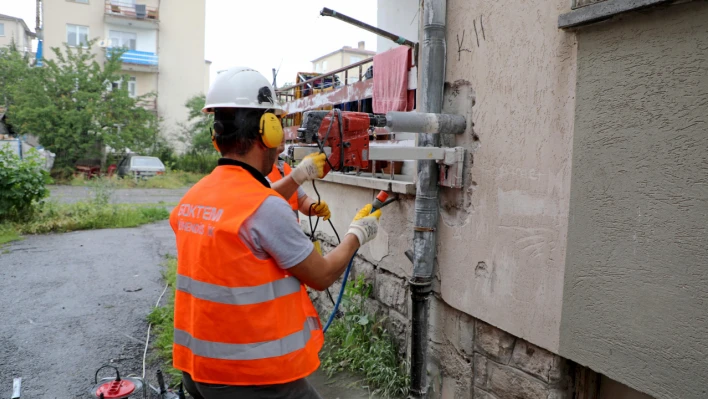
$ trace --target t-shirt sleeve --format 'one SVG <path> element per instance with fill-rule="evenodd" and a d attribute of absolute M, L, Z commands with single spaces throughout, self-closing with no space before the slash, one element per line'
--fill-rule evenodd
<path fill-rule="evenodd" d="M 246 246 L 260 259 L 273 258 L 281 268 L 287 269 L 300 263 L 312 253 L 314 245 L 301 229 L 290 205 L 280 197 L 270 195 L 261 205 L 242 225 L 238 235 Z"/>
<path fill-rule="evenodd" d="M 307 196 L 307 194 L 304 189 L 300 186 L 297 191 L 298 196 L 298 200 L 306 196 Z"/>

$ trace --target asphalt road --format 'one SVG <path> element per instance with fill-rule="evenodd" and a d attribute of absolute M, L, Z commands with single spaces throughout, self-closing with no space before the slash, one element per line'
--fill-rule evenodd
<path fill-rule="evenodd" d="M 0 397 L 10 397 L 12 378 L 22 377 L 22 398 L 86 398 L 95 372 L 102 364 L 116 365 L 124 375 L 142 373 L 142 356 L 147 327 L 146 317 L 162 292 L 164 285 L 161 275 L 160 265 L 166 253 L 174 253 L 173 237 L 167 221 L 139 228 L 86 231 L 54 235 L 29 236 L 4 248 L 0 258 L 0 308 L 2 312 L 0 330 Z"/>
<path fill-rule="evenodd" d="M 10 397 L 13 378 L 22 377 L 22 398 L 38 399 L 42 398 L 61 399 L 88 398 L 95 371 L 104 364 L 114 365 L 125 375 L 142 373 L 142 359 L 147 328 L 146 317 L 164 289 L 160 266 L 167 254 L 175 255 L 174 235 L 167 221 L 135 228 L 85 231 L 60 234 L 30 236 L 0 248 L 0 312 L 0 398 Z M 357 388 L 357 378 L 345 375 L 329 380 L 320 372 L 309 378 L 323 398 L 356 399 L 369 397 L 367 390 Z M 117 191 L 114 202 L 139 203 L 177 203 L 186 190 L 131 189 Z M 65 202 L 73 202 L 90 196 L 88 189 L 81 187 L 53 186 L 51 196 Z M 154 372 L 148 371 L 147 377 L 154 381 Z"/>

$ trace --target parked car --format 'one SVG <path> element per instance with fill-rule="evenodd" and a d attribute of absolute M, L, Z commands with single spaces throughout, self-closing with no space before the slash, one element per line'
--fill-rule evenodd
<path fill-rule="evenodd" d="M 117 168 L 118 177 L 131 177 L 148 178 L 157 175 L 161 175 L 165 173 L 165 167 L 161 160 L 157 157 L 133 155 L 129 155 L 122 159 Z"/>

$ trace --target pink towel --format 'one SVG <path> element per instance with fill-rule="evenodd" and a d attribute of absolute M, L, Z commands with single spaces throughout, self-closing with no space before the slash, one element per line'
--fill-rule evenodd
<path fill-rule="evenodd" d="M 406 46 L 399 46 L 388 51 L 374 56 L 373 65 L 374 74 L 373 81 L 373 113 L 385 113 L 391 111 L 407 111 L 411 109 L 413 104 L 409 104 L 408 85 L 408 76 L 410 65 L 410 48 Z"/>

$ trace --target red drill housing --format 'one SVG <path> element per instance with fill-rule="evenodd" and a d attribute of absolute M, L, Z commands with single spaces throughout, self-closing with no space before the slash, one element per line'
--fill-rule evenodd
<path fill-rule="evenodd" d="M 370 119 L 368 113 L 350 112 L 341 112 L 342 125 L 341 136 L 340 134 L 339 118 L 337 114 L 331 113 L 324 117 L 318 131 L 319 140 L 324 140 L 322 146 L 331 148 L 331 154 L 328 162 L 335 168 L 343 167 L 361 170 L 369 168 L 368 156 L 369 144 L 369 135 Z M 329 163 L 325 166 L 325 174 L 330 171 Z"/>
<path fill-rule="evenodd" d="M 302 124 L 298 131 L 298 141 L 309 146 L 316 143 L 321 143 L 322 147 L 329 147 L 331 152 L 328 158 L 329 162 L 325 167 L 325 175 L 332 169 L 339 171 L 344 169 L 365 170 L 369 168 L 369 137 L 371 127 L 383 127 L 386 123 L 385 116 L 358 112 L 340 111 L 336 109 L 332 111 L 309 111 L 304 113 Z M 342 125 L 340 130 L 340 120 Z"/>

